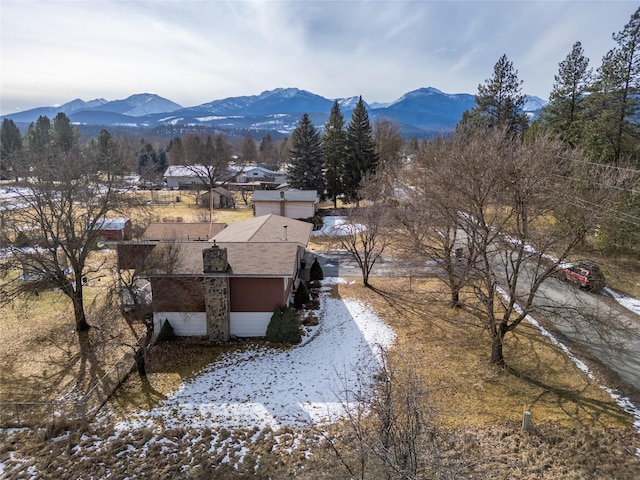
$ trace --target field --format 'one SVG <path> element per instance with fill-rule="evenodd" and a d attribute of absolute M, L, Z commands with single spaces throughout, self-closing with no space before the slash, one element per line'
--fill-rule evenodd
<path fill-rule="evenodd" d="M 631 426 L 632 418 L 620 409 L 599 384 L 586 377 L 558 348 L 528 324 L 506 338 L 505 355 L 508 367 L 502 370 L 488 364 L 489 348 L 488 337 L 462 309 L 449 309 L 441 284 L 433 280 L 371 278 L 373 290 L 363 288 L 360 282 L 336 285 L 332 293 L 336 298 L 361 300 L 395 331 L 397 337 L 389 357 L 414 372 L 426 389 L 427 414 L 436 438 L 423 451 L 439 467 L 419 478 L 575 478 L 640 479 L 640 466 L 636 453 L 640 438 Z M 159 434 L 145 427 L 121 432 L 103 420 L 76 425 L 57 419 L 44 428 L 1 432 L 0 475 L 4 478 L 101 478 L 109 473 L 115 478 L 317 478 L 340 479 L 349 477 L 343 465 L 317 431 L 292 430 L 270 431 L 245 430 L 217 432 L 206 429 L 175 428 Z M 67 301 L 57 292 L 46 292 L 37 297 L 16 300 L 14 307 L 2 310 L 3 325 L 0 336 L 6 358 L 0 383 L 3 401 L 57 401 L 72 391 L 81 392 L 128 348 L 124 344 L 132 338 L 123 322 L 114 319 L 93 322 L 90 353 L 82 354 L 69 315 Z M 148 361 L 149 376 L 144 382 L 133 373 L 102 411 L 126 419 L 135 408 L 150 408 L 175 391 L 205 366 L 229 351 L 255 348 L 244 342 L 219 347 L 175 341 L 154 347 Z M 196 209 L 188 198 L 181 198 L 181 202 L 152 207 L 152 216 L 196 222 L 203 209 Z M 252 213 L 247 208 L 216 212 L 215 220 L 225 222 Z M 91 297 L 99 300 L 107 279 L 89 281 Z M 533 430 L 521 432 L 523 410 L 532 412 Z M 334 438 L 348 438 L 349 422 L 333 426 Z M 346 445 L 340 452 L 346 460 L 355 453 Z M 381 478 L 371 469 L 364 478 Z"/>

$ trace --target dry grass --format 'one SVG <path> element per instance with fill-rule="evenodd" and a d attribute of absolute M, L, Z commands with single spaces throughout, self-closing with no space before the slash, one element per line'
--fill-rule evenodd
<path fill-rule="evenodd" d="M 200 222 L 209 220 L 209 210 L 196 204 L 196 197 L 195 193 L 184 191 L 177 192 L 160 190 L 161 191 L 144 191 L 136 192 L 137 198 L 148 202 L 146 208 L 142 209 L 137 208 L 123 213 L 131 219 L 133 224 L 147 224 L 151 222 Z M 236 193 L 236 209 L 214 209 L 213 221 L 217 223 L 231 223 L 253 217 L 253 212 L 250 206 L 244 204 L 240 196 Z M 180 197 L 180 201 L 176 203 L 176 197 Z"/>
<path fill-rule="evenodd" d="M 3 321 L 0 331 L 0 343 L 3 347 L 3 368 L 0 375 L 0 387 L 2 391 L 2 401 L 30 402 L 49 402 L 80 397 L 130 349 L 123 344 L 132 342 L 134 335 L 120 316 L 103 315 L 100 308 L 106 291 L 114 280 L 114 271 L 109 266 L 113 259 L 111 252 L 96 252 L 92 261 L 99 265 L 105 259 L 108 265 L 88 279 L 88 284 L 84 286 L 85 309 L 91 329 L 83 338 L 76 332 L 72 305 L 70 299 L 60 292 L 53 290 L 42 291 L 37 296 L 25 294 L 13 300 L 11 304 L 0 309 Z M 81 349 L 81 340 L 87 348 Z"/>
<path fill-rule="evenodd" d="M 340 286 L 341 296 L 354 296 L 365 300 L 393 327 L 398 336 L 395 351 L 420 359 L 421 371 L 427 383 L 433 390 L 431 398 L 438 415 L 438 424 L 449 428 L 486 427 L 507 421 L 520 422 L 524 409 L 530 410 L 535 422 L 575 427 L 628 427 L 631 420 L 600 387 L 591 381 L 555 346 L 535 328 L 525 323 L 511 335 L 507 335 L 504 352 L 508 367 L 501 369 L 489 364 L 490 350 L 490 338 L 464 310 L 448 308 L 448 297 L 440 292 L 441 284 L 434 280 L 412 280 L 410 292 L 408 279 L 383 279 L 373 278 L 371 282 L 376 291 L 370 291 L 357 284 Z"/>

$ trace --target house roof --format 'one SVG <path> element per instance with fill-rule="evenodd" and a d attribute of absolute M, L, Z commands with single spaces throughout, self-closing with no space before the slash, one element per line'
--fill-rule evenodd
<path fill-rule="evenodd" d="M 188 166 L 182 165 L 172 165 L 166 168 L 164 173 L 164 177 L 208 177 L 208 171 L 207 167 L 200 165 L 192 165 Z"/>
<path fill-rule="evenodd" d="M 225 242 L 282 242 L 299 244 L 306 247 L 309 242 L 313 225 L 310 223 L 276 215 L 271 214 L 257 217 L 231 224 L 212 238 L 218 243 Z"/>
<path fill-rule="evenodd" d="M 117 218 L 104 218 L 95 222 L 94 230 L 115 230 L 113 231 L 123 230 L 126 226 L 130 219 L 125 217 L 121 217 Z"/>
<path fill-rule="evenodd" d="M 154 241 L 171 240 L 186 240 L 191 241 L 196 240 L 201 241 L 210 239 L 223 230 L 227 226 L 223 223 L 153 223 L 149 225 L 142 236 L 144 240 Z"/>
<path fill-rule="evenodd" d="M 313 190 L 282 190 L 278 191 L 268 190 L 258 190 L 253 193 L 253 202 L 262 201 L 280 201 L 283 197 L 285 201 L 297 201 L 318 203 L 319 197 L 317 191 Z M 284 197 L 281 195 L 284 194 Z"/>
<path fill-rule="evenodd" d="M 227 249 L 227 260 L 232 269 L 231 276 L 291 277 L 295 274 L 298 244 L 291 242 L 216 242 L 217 246 Z M 193 242 L 182 242 L 180 246 L 182 253 L 182 261 L 172 272 L 172 276 L 179 275 L 201 275 L 203 271 L 203 258 L 202 251 L 212 245 L 211 243 Z"/>

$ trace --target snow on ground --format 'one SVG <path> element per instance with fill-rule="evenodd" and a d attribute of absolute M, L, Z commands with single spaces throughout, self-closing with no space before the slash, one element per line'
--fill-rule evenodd
<path fill-rule="evenodd" d="M 614 299 L 624 307 L 633 312 L 640 315 L 640 300 L 632 297 L 628 297 L 620 294 L 614 291 L 609 288 L 604 288 L 603 292 L 614 298 Z"/>
<path fill-rule="evenodd" d="M 365 225 L 349 223 L 347 219 L 343 216 L 325 216 L 323 219 L 323 225 L 321 229 L 312 231 L 312 235 L 317 236 L 335 236 L 346 235 L 356 233 L 366 228 Z"/>
<path fill-rule="evenodd" d="M 316 314 L 321 323 L 308 331 L 300 345 L 284 350 L 267 347 L 259 347 L 245 352 L 229 354 L 220 361 L 206 367 L 180 389 L 149 411 L 138 411 L 126 421 L 117 422 L 116 430 L 127 430 L 143 426 L 161 425 L 165 428 L 191 427 L 206 428 L 270 428 L 276 431 L 283 426 L 302 427 L 333 422 L 344 413 L 344 390 L 361 386 L 360 377 L 368 383 L 380 367 L 377 344 L 388 348 L 394 340 L 394 334 L 390 327 L 383 323 L 369 307 L 358 301 L 333 298 L 329 295 L 330 285 L 338 279 L 326 278 L 323 283 L 320 296 L 320 309 Z"/>

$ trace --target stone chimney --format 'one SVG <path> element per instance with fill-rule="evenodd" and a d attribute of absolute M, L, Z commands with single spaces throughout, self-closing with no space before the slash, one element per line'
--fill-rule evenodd
<path fill-rule="evenodd" d="M 218 247 L 215 243 L 212 246 L 202 251 L 203 257 L 203 273 L 223 273 L 229 271 L 229 265 L 227 259 L 227 249 Z"/>
<path fill-rule="evenodd" d="M 207 335 L 210 341 L 217 342 L 227 342 L 230 338 L 230 301 L 229 278 L 223 274 L 221 276 L 204 277 L 205 306 L 207 329 Z M 227 273 L 231 270 L 227 260 L 227 249 L 218 247 L 215 243 L 212 246 L 203 250 L 203 270 L 204 274 L 211 273 Z"/>

